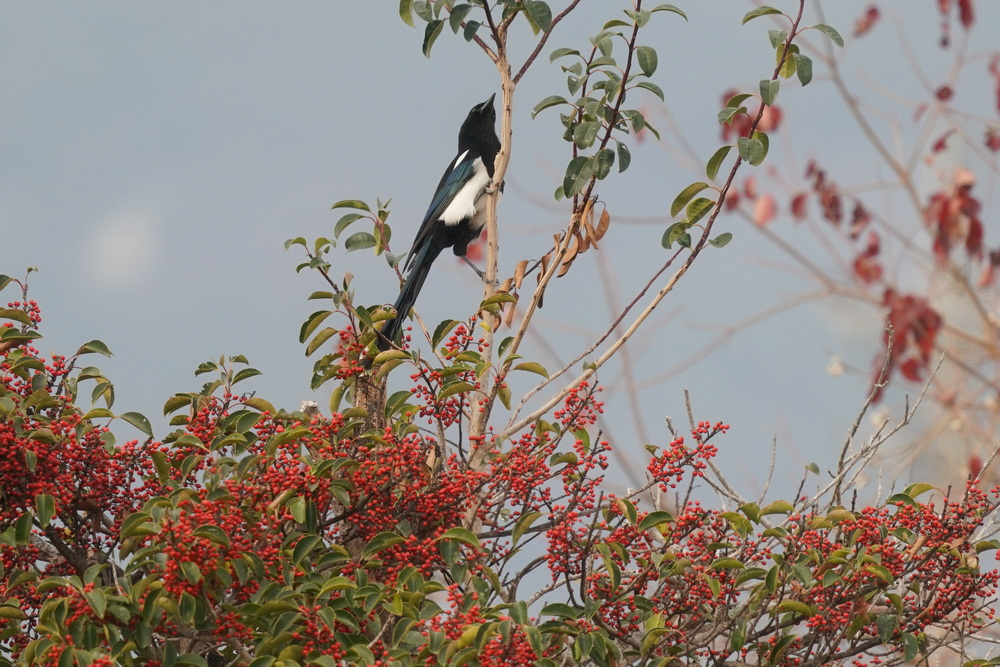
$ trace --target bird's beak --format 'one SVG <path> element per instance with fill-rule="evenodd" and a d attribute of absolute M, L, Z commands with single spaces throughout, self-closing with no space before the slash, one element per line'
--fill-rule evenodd
<path fill-rule="evenodd" d="M 493 106 L 494 99 L 495 97 L 495 93 L 494 93 L 481 105 L 483 109 L 485 109 Z"/>

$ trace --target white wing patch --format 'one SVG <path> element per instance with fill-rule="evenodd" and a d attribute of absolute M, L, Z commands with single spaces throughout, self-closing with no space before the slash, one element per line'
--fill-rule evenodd
<path fill-rule="evenodd" d="M 471 219 L 475 217 L 476 211 L 476 205 L 490 181 L 490 177 L 480 157 L 476 157 L 472 164 L 473 173 L 470 179 L 459 191 L 442 213 L 439 218 L 445 225 L 453 226 L 465 219 Z M 468 150 L 460 155 L 453 166 L 453 170 L 466 157 Z M 474 219 L 472 227 L 476 227 Z"/>

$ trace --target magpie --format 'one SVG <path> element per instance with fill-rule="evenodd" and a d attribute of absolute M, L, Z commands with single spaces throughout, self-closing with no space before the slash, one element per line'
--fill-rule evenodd
<path fill-rule="evenodd" d="M 458 139 L 458 153 L 443 174 L 417 233 L 403 269 L 408 272 L 394 306 L 396 314 L 382 326 L 377 343 L 378 350 L 386 350 L 391 344 L 400 342 L 403 321 L 413 306 L 434 261 L 445 248 L 452 248 L 454 254 L 467 262 L 484 281 L 486 276 L 466 255 L 468 245 L 478 238 L 486 222 L 486 192 L 494 173 L 494 162 L 501 145 L 495 130 L 494 94 L 484 102 L 473 107 L 460 128 Z"/>

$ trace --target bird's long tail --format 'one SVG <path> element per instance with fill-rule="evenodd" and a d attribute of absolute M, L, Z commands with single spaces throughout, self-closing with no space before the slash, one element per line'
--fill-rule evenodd
<path fill-rule="evenodd" d="M 383 351 L 389 348 L 390 344 L 399 344 L 405 319 L 414 305 L 427 276 L 434 261 L 441 252 L 441 248 L 434 243 L 426 243 L 415 258 L 412 266 L 404 282 L 399 295 L 394 305 L 396 316 L 384 324 L 380 332 L 377 342 L 378 349 Z"/>

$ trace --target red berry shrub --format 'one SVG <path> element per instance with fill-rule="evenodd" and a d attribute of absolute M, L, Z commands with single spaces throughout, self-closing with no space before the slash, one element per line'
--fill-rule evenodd
<path fill-rule="evenodd" d="M 709 509 L 696 497 L 699 485 L 717 482 L 712 469 L 717 439 L 729 425 L 704 421 L 651 454 L 646 487 L 624 495 L 609 493 L 603 480 L 611 445 L 593 430 L 603 409 L 598 385 L 581 382 L 550 415 L 503 443 L 491 435 L 453 447 L 432 432 L 451 428 L 476 398 L 475 372 L 423 366 L 413 376 L 414 390 L 389 399 L 394 417 L 383 430 L 362 431 L 363 416 L 352 408 L 327 417 L 280 411 L 258 397 L 233 391 L 233 385 L 256 373 L 239 358 L 202 365 L 197 373 L 219 375 L 200 392 L 174 395 L 166 404 L 179 428 L 162 441 L 117 443 L 105 424 L 111 409 L 78 407 L 80 382 L 94 379 L 94 397 L 107 397 L 110 386 L 95 368 L 77 369 L 79 354 L 104 348 L 95 341 L 73 356 L 44 361 L 31 343 L 40 319 L 34 302 L 11 302 L 19 327 L 8 325 L 0 391 L 0 566 L 0 662 L 55 664 L 247 664 L 272 655 L 291 664 L 439 664 L 476 660 L 483 665 L 659 663 L 713 664 L 727 660 L 776 664 L 887 664 L 934 650 L 937 626 L 969 634 L 992 622 L 998 575 L 982 568 L 976 552 L 996 545 L 972 540 L 998 500 L 971 481 L 962 497 L 928 504 L 914 498 L 928 489 L 914 486 L 882 506 L 853 508 L 778 501 L 764 507 L 748 502 L 728 511 Z M 483 347 L 461 325 L 443 347 L 455 358 Z M 670 510 L 642 507 L 653 497 L 674 497 Z M 473 451 L 489 448 L 482 468 L 469 465 Z M 121 420 L 146 428 L 142 416 L 127 412 Z M 456 380 L 470 385 L 441 398 Z"/>

